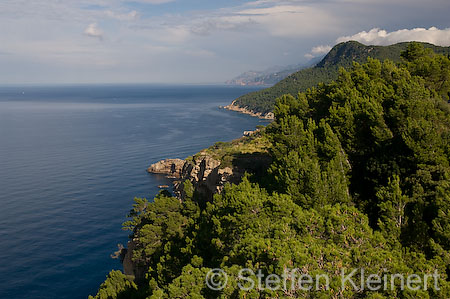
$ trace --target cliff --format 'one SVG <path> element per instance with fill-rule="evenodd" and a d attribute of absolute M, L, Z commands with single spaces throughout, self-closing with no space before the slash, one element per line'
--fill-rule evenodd
<path fill-rule="evenodd" d="M 236 168 L 228 167 L 221 168 L 221 162 L 205 152 L 201 152 L 190 160 L 170 159 L 163 160 L 151 165 L 147 170 L 149 173 L 165 174 L 172 178 L 178 178 L 174 182 L 174 192 L 175 196 L 181 199 L 184 199 L 183 184 L 185 180 L 190 180 L 194 187 L 197 193 L 206 198 L 211 200 L 215 193 L 220 193 L 227 182 L 232 183 L 238 183 L 243 175 L 243 171 Z"/>
<path fill-rule="evenodd" d="M 212 200 L 214 194 L 222 191 L 226 183 L 238 183 L 242 177 L 244 173 L 243 171 L 237 168 L 227 167 L 221 167 L 221 161 L 215 159 L 205 152 L 202 152 L 195 156 L 190 161 L 186 161 L 183 167 L 181 179 L 174 182 L 174 192 L 176 197 L 184 199 L 183 184 L 185 180 L 190 180 L 196 192 L 207 200 Z"/>
<path fill-rule="evenodd" d="M 146 170 L 150 173 L 164 174 L 171 178 L 177 178 L 173 181 L 174 189 L 174 195 L 182 201 L 185 197 L 185 193 L 183 189 L 185 180 L 189 180 L 192 184 L 197 195 L 203 200 L 212 201 L 214 194 L 221 192 L 227 183 L 236 184 L 240 182 L 243 176 L 246 171 L 252 172 L 252 168 L 245 169 L 244 165 L 261 165 L 261 163 L 266 167 L 270 161 L 267 156 L 262 156 L 258 153 L 244 158 L 246 163 L 242 164 L 242 158 L 236 157 L 235 161 L 238 165 L 232 165 L 228 166 L 216 156 L 207 150 L 204 150 L 194 156 L 185 160 L 177 159 L 166 159 L 153 164 Z M 129 275 L 134 277 L 134 281 L 139 284 L 145 279 L 146 268 L 138 265 L 132 261 L 133 251 L 136 245 L 136 239 L 132 239 L 128 242 L 127 247 L 121 250 L 121 258 L 124 274 Z M 214 153 L 217 153 L 217 148 Z"/>
<path fill-rule="evenodd" d="M 268 142 L 259 130 L 245 132 L 247 136 L 242 137 L 231 142 L 219 142 L 207 149 L 203 150 L 195 155 L 184 160 L 178 159 L 166 159 L 153 164 L 146 170 L 151 173 L 164 174 L 171 178 L 175 178 L 174 185 L 174 195 L 182 200 L 184 197 L 183 184 L 187 179 L 191 182 L 197 194 L 203 197 L 207 200 L 212 200 L 213 195 L 222 191 L 226 183 L 236 184 L 240 182 L 245 172 L 252 173 L 259 173 L 266 170 L 271 161 L 270 157 L 267 152 L 267 146 Z"/>
<path fill-rule="evenodd" d="M 132 257 L 133 251 L 136 246 L 135 239 L 133 239 L 128 242 L 127 247 L 127 248 L 122 249 L 121 254 L 121 260 L 123 267 L 123 271 L 125 275 L 133 276 L 134 277 L 134 281 L 138 283 L 144 280 L 145 278 L 146 268 L 141 266 L 135 265 L 137 264 L 133 262 Z"/>
<path fill-rule="evenodd" d="M 234 184 L 238 184 L 245 173 L 256 174 L 261 175 L 261 173 L 266 171 L 271 162 L 271 158 L 268 154 L 268 141 L 264 135 L 259 129 L 255 131 L 248 131 L 245 136 L 230 142 L 219 142 L 207 149 L 201 151 L 195 155 L 184 160 L 178 159 L 167 159 L 159 161 L 149 166 L 147 170 L 150 173 L 163 174 L 170 178 L 174 178 L 174 195 L 182 201 L 185 197 L 185 193 L 183 189 L 185 180 L 189 180 L 192 184 L 197 195 L 201 200 L 212 201 L 214 194 L 222 192 L 227 183 Z M 144 280 L 146 269 L 135 264 L 132 259 L 133 251 L 136 245 L 136 239 L 132 239 L 128 242 L 127 249 L 122 249 L 121 254 L 121 258 L 125 274 L 134 276 L 137 283 Z"/>

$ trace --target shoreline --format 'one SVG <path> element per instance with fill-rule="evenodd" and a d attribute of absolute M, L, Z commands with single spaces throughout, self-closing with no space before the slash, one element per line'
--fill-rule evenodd
<path fill-rule="evenodd" d="M 240 107 L 235 104 L 236 100 L 235 99 L 232 103 L 226 106 L 220 106 L 220 108 L 232 111 L 235 111 L 240 113 L 245 114 L 262 119 L 269 120 L 274 120 L 274 115 L 272 112 L 266 113 L 268 114 L 263 114 L 259 112 L 256 113 L 252 111 L 245 108 Z"/>

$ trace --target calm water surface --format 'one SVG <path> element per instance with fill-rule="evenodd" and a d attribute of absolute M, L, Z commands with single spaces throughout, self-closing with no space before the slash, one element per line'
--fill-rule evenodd
<path fill-rule="evenodd" d="M 164 177 L 147 174 L 145 170 L 149 164 L 165 158 L 184 158 L 195 153 L 217 141 L 227 141 L 241 136 L 244 130 L 252 130 L 263 121 L 233 112 L 218 109 L 218 105 L 226 105 L 238 96 L 254 90 L 248 87 L 206 86 L 110 86 L 13 87 L 0 87 L 0 260 L 0 298 L 84 298 L 94 293 L 111 269 L 121 269 L 120 263 L 110 258 L 110 254 L 117 250 L 117 243 L 127 243 L 127 233 L 120 229 L 135 196 L 151 198 L 158 192 L 157 185 L 170 184 Z"/>

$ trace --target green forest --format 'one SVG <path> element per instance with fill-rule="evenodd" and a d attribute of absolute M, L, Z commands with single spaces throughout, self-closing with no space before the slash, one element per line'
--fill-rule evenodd
<path fill-rule="evenodd" d="M 450 58 L 418 43 L 409 43 L 397 62 L 387 59 L 382 61 L 368 57 L 365 63 L 354 62 L 346 69 L 340 68 L 335 80 L 321 83 L 306 91 L 294 94 L 290 90 L 278 98 L 273 109 L 275 120 L 261 131 L 250 143 L 261 149 L 263 143 L 272 162 L 263 172 L 246 175 L 239 185 L 229 185 L 211 200 L 200 197 L 189 180 L 184 182 L 185 199 L 181 200 L 163 191 L 150 201 L 137 198 L 123 229 L 130 230 L 130 238 L 134 243 L 133 262 L 142 273 L 139 277 L 128 276 L 119 271 L 111 271 L 93 298 L 371 298 L 450 298 L 450 106 L 447 101 L 450 90 Z M 419 275 L 439 273 L 439 289 L 432 287 L 415 289 L 403 288 L 400 280 L 395 280 L 395 288 L 374 290 L 341 287 L 341 270 L 356 268 L 378 275 L 396 274 Z M 286 269 L 298 269 L 305 274 L 330 276 L 329 286 L 307 290 L 299 288 L 278 289 L 262 288 L 243 289 L 239 287 L 239 270 L 246 267 L 257 273 L 282 275 Z M 224 289 L 214 290 L 206 286 L 205 279 L 210 270 L 215 268 L 224 269 L 228 279 Z M 222 143 L 220 149 L 238 155 Z M 244 150 L 245 144 L 238 144 Z"/>
<path fill-rule="evenodd" d="M 409 43 L 400 43 L 388 46 L 367 46 L 355 41 L 351 41 L 337 44 L 324 58 L 320 63 L 313 67 L 304 69 L 292 74 L 271 87 L 244 95 L 235 100 L 235 105 L 255 112 L 265 114 L 273 111 L 277 98 L 285 94 L 289 94 L 296 96 L 299 91 L 304 91 L 320 83 L 328 83 L 338 78 L 340 67 L 348 68 L 352 66 L 353 62 L 365 63 L 369 57 L 383 61 L 387 59 L 396 62 L 401 62 L 401 53 L 408 47 Z M 428 48 L 439 54 L 450 55 L 450 47 L 441 47 L 426 43 L 420 43 L 423 47 Z"/>

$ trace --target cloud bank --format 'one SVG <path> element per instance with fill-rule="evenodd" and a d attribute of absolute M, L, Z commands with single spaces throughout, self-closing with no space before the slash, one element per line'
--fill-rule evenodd
<path fill-rule="evenodd" d="M 438 0 L 426 3 L 418 0 L 398 0 L 396 4 L 386 0 L 331 0 L 327 1 L 277 0 L 218 1 L 202 0 L 17 0 L 2 0 L 0 6 L 0 64 L 4 71 L 0 75 L 0 81 L 8 83 L 111 82 L 221 82 L 250 69 L 261 69 L 273 65 L 289 65 L 307 62 L 305 57 L 319 57 L 326 53 L 335 42 L 353 39 L 370 44 L 386 44 L 409 40 L 421 40 L 443 45 L 449 45 L 448 29 L 436 29 L 450 27 L 448 22 L 449 0 Z M 426 29 L 393 30 L 419 27 Z"/>
<path fill-rule="evenodd" d="M 337 43 L 353 40 L 360 42 L 367 45 L 389 45 L 401 42 L 418 41 L 431 43 L 440 46 L 450 46 L 450 28 L 442 29 L 442 30 L 435 27 L 432 27 L 428 29 L 422 28 L 406 29 L 389 32 L 376 28 L 371 29 L 369 32 L 363 31 L 351 36 L 344 36 L 337 39 Z"/>
<path fill-rule="evenodd" d="M 146 3 L 151 4 L 162 4 L 176 1 L 174 0 L 134 0 L 134 2 Z"/>

